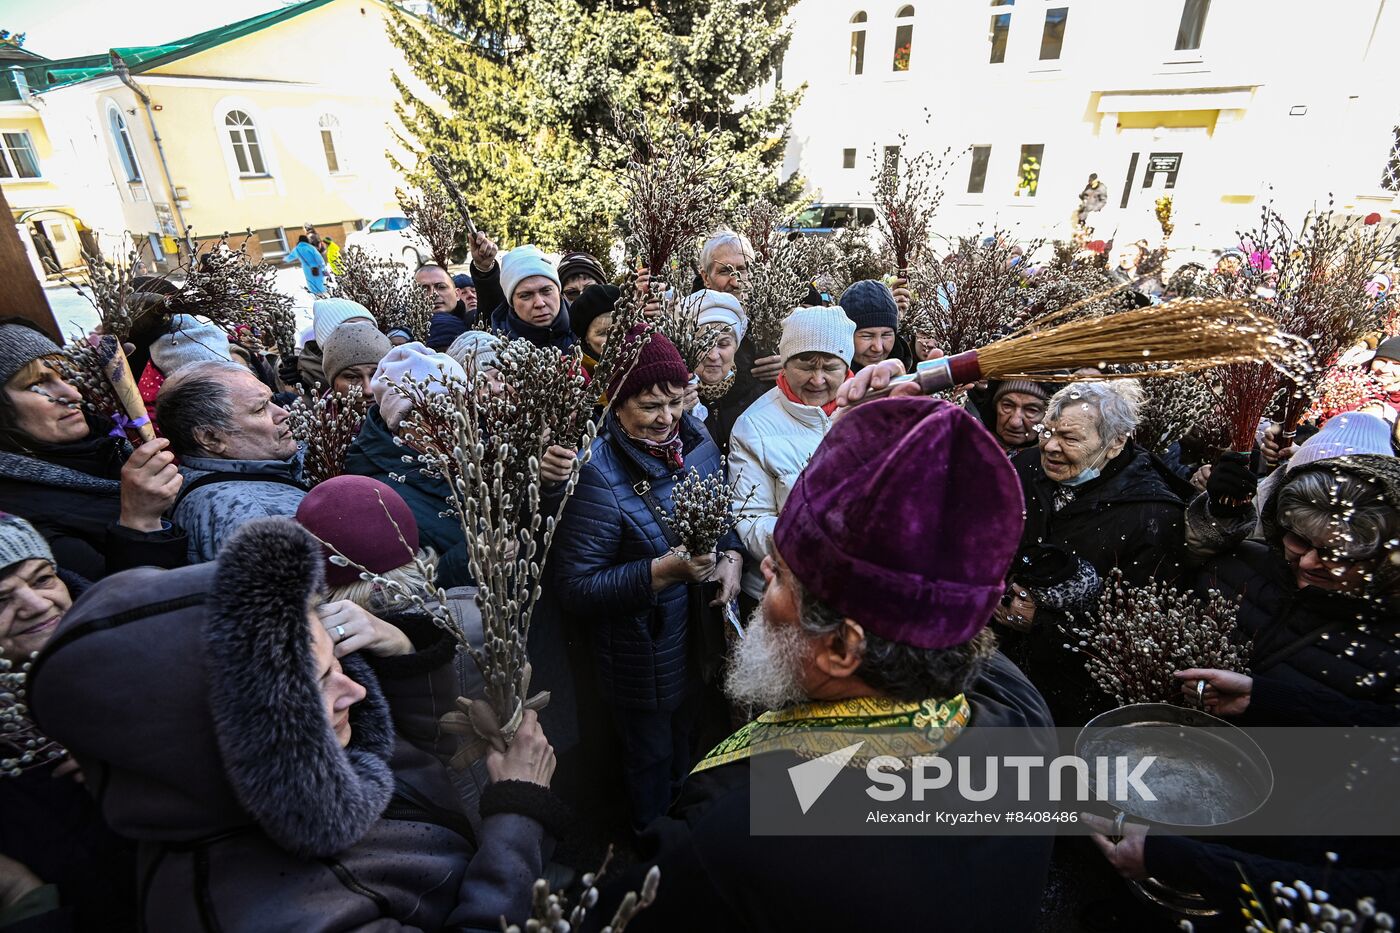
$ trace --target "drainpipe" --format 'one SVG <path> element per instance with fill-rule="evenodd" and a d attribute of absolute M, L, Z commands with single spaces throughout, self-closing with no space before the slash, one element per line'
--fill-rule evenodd
<path fill-rule="evenodd" d="M 131 78 L 128 66 L 115 50 L 109 52 L 113 70 L 120 81 L 135 93 L 144 105 L 148 123 L 158 155 L 173 211 L 181 232 L 182 239 L 188 239 L 189 229 L 185 221 L 175 193 L 173 182 L 161 137 L 155 125 L 150 96 L 140 88 Z"/>

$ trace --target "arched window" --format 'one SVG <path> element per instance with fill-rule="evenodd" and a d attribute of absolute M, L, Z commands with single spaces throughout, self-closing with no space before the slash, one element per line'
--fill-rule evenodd
<path fill-rule="evenodd" d="M 866 37 L 867 14 L 863 11 L 858 11 L 849 19 L 852 25 L 850 45 L 849 74 L 854 75 L 859 75 L 863 74 Z"/>
<path fill-rule="evenodd" d="M 320 136 L 328 172 L 335 175 L 342 171 L 340 159 L 338 155 L 338 147 L 340 135 L 340 123 L 337 117 L 332 114 L 323 114 L 319 119 Z"/>
<path fill-rule="evenodd" d="M 115 146 L 128 182 L 139 183 L 143 180 L 139 164 L 125 119 L 118 107 L 111 105 L 108 111 L 110 128 Z"/>
<path fill-rule="evenodd" d="M 243 176 L 262 176 L 267 174 L 256 127 L 252 119 L 246 112 L 239 110 L 231 110 L 225 116 L 224 122 L 230 141 L 239 174 Z"/>
<path fill-rule="evenodd" d="M 913 18 L 915 13 L 915 8 L 911 5 L 904 5 L 896 12 L 896 27 L 893 60 L 892 67 L 894 72 L 904 72 L 909 71 L 912 45 Z"/>

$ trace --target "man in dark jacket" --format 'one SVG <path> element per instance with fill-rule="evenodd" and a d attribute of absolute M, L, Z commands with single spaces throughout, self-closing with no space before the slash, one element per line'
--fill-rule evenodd
<path fill-rule="evenodd" d="M 491 310 L 499 301 L 499 268 L 496 262 L 497 245 L 483 233 L 477 232 L 471 240 L 471 274 L 451 275 L 448 270 L 435 263 L 425 263 L 415 274 L 415 283 L 425 289 L 433 305 L 433 313 L 426 342 L 431 349 L 444 352 L 462 332 L 476 326 L 481 306 Z M 471 291 L 472 298 L 468 301 L 467 288 Z"/>
<path fill-rule="evenodd" d="M 839 720 L 841 733 L 862 732 L 903 760 L 976 743 L 984 727 L 1021 726 L 1029 754 L 1054 754 L 1048 711 L 1032 685 L 998 653 L 986 624 L 1001 595 L 1021 526 L 1021 495 L 1013 472 L 997 444 L 971 416 L 943 401 L 895 397 L 855 409 L 838 420 L 791 493 L 774 533 L 775 556 L 765 561 L 766 593 L 725 680 L 732 699 L 770 709 L 717 747 L 695 768 L 671 814 L 655 822 L 643 841 L 655 849 L 662 880 L 657 899 L 628 926 L 640 930 L 889 930 L 929 924 L 932 910 L 939 929 L 1002 931 L 1033 927 L 1052 849 L 1049 836 L 793 836 L 750 834 L 751 774 L 797 758 L 782 746 L 798 735 L 816 736 Z M 865 762 L 849 756 L 836 781 L 864 782 Z M 618 893 L 637 883 L 634 875 L 604 892 L 602 917 Z M 938 879 L 956 879 L 957 897 L 928 893 Z M 976 513 L 960 507 L 965 500 L 979 503 Z"/>
<path fill-rule="evenodd" d="M 570 326 L 567 300 L 563 299 L 558 272 L 553 263 L 534 245 L 526 245 L 515 248 L 503 256 L 500 265 L 500 291 L 502 299 L 490 314 L 491 330 L 510 339 L 526 339 L 537 347 L 552 346 L 565 351 L 579 341 Z"/>
<path fill-rule="evenodd" d="M 388 656 L 335 651 L 335 638 L 311 609 L 323 589 L 321 544 L 288 518 L 248 523 L 215 562 L 175 571 L 137 569 L 97 585 L 61 625 L 32 671 L 31 707 L 40 728 L 67 747 L 80 764 L 113 830 L 139 843 L 142 928 L 153 932 L 220 929 L 235 933 L 283 929 L 309 931 L 482 929 L 525 920 L 549 833 L 557 830 L 560 813 L 548 790 L 554 756 L 529 711 L 507 752 L 486 756 L 493 781 L 481 795 L 482 824 L 473 829 L 431 744 L 439 716 L 454 700 L 456 678 L 433 676 L 452 662 L 453 638 L 427 619 L 399 618 L 413 652 Z"/>
<path fill-rule="evenodd" d="M 1093 684 L 1080 657 L 1067 650 L 1069 612 L 1077 614 L 1083 625 L 1105 581 L 1116 568 L 1128 584 L 1141 585 L 1153 578 L 1173 581 L 1180 570 L 1183 548 L 1183 512 L 1192 490 L 1131 439 L 1141 403 L 1141 390 L 1134 382 L 1073 382 L 1050 398 L 1038 450 L 1024 450 L 1012 459 L 1024 492 L 1027 514 L 1018 564 L 1005 606 L 998 607 L 996 620 L 1009 630 L 1009 651 L 1044 695 L 1060 727 L 1073 726 L 1116 704 Z"/>

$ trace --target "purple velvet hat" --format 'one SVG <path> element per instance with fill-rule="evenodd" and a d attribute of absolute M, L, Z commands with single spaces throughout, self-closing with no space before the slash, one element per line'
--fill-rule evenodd
<path fill-rule="evenodd" d="M 997 441 L 977 419 L 948 402 L 922 397 L 898 397 L 867 403 L 844 413 L 821 443 L 788 497 L 774 532 L 774 545 L 804 588 L 881 638 L 920 648 L 945 648 L 966 642 L 984 627 L 1005 590 L 1005 577 L 1018 548 L 1024 522 L 1024 504 L 1019 480 Z"/>

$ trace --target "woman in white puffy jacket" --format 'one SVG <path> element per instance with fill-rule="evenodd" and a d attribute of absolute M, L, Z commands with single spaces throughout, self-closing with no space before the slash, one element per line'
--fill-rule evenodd
<path fill-rule="evenodd" d="M 741 590 L 754 601 L 762 596 L 763 580 L 759 564 L 770 553 L 772 532 L 787 496 L 830 426 L 838 388 L 849 376 L 855 326 L 840 307 L 794 309 L 784 321 L 779 353 L 783 362 L 777 385 L 754 402 L 737 420 L 730 439 L 729 476 L 735 488 L 738 529 L 751 560 L 746 566 Z"/>

